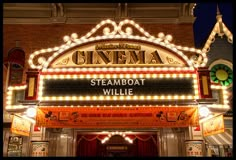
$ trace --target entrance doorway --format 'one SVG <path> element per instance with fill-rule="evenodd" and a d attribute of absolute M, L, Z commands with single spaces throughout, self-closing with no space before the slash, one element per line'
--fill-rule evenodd
<path fill-rule="evenodd" d="M 76 156 L 87 157 L 95 156 L 98 157 L 145 157 L 149 156 L 152 157 L 156 157 L 159 155 L 158 152 L 159 147 L 158 145 L 158 141 L 157 134 L 144 132 L 140 133 L 140 132 L 129 134 L 123 135 L 125 134 L 107 134 L 97 133 L 95 134 L 90 132 L 90 133 L 86 132 L 88 133 L 78 133 L 77 136 L 77 149 Z"/>

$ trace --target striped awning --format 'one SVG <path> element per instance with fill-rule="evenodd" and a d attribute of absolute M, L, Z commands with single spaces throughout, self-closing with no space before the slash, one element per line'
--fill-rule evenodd
<path fill-rule="evenodd" d="M 233 133 L 232 134 L 232 129 L 225 129 L 225 132 L 218 134 L 208 136 L 204 137 L 207 142 L 211 145 L 231 145 L 233 144 L 232 140 L 233 141 L 232 137 Z"/>

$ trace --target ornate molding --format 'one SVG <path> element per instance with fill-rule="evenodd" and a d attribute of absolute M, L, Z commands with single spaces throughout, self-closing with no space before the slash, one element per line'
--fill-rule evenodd
<path fill-rule="evenodd" d="M 191 12 L 192 3 L 162 3 L 164 4 L 154 3 L 151 4 L 147 3 L 107 3 L 102 4 L 96 3 L 97 4 L 79 3 L 44 3 L 43 5 L 40 3 L 26 3 L 22 4 L 18 3 L 5 3 L 3 8 L 4 16 L 3 20 L 3 24 L 50 24 L 54 23 L 77 24 L 83 24 L 87 23 L 91 24 L 95 24 L 105 18 L 114 18 L 114 20 L 119 20 L 126 18 L 132 19 L 140 23 L 154 23 L 158 24 L 173 23 L 173 24 L 180 23 L 193 23 L 193 16 L 190 14 Z M 22 13 L 24 11 L 28 13 L 27 15 Z M 93 11 L 96 10 L 96 12 Z"/>
<path fill-rule="evenodd" d="M 172 35 L 166 35 L 163 33 L 159 33 L 157 37 L 151 35 L 136 23 L 132 20 L 127 19 L 117 23 L 109 19 L 108 20 L 102 21 L 98 24 L 89 32 L 84 36 L 78 38 L 78 34 L 74 33 L 70 36 L 65 36 L 64 38 L 65 44 L 61 45 L 62 46 L 52 48 L 44 49 L 37 51 L 30 55 L 29 62 L 30 66 L 37 69 L 48 68 L 51 62 L 57 57 L 71 48 L 85 44 L 89 42 L 96 42 L 104 40 L 136 40 L 154 44 L 154 45 L 158 45 L 169 50 L 171 50 L 184 59 L 189 66 L 196 67 L 202 66 L 201 67 L 205 65 L 207 61 L 206 55 L 199 50 L 192 48 L 185 47 L 174 45 L 176 44 L 171 43 L 172 39 Z M 185 54 L 189 53 L 187 52 L 191 52 L 196 55 L 195 58 L 189 58 Z M 38 57 L 43 57 L 47 60 L 40 59 L 41 64 L 35 63 L 37 61 L 33 60 Z M 49 53 L 52 55 L 49 57 L 45 57 L 44 55 L 48 54 Z M 137 32 L 133 32 L 135 29 Z M 102 31 L 102 33 L 98 31 Z"/>

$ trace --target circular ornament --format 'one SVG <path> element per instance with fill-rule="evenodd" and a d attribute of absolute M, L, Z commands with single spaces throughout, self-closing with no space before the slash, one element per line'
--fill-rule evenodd
<path fill-rule="evenodd" d="M 227 66 L 227 65 L 222 64 L 218 64 L 214 66 L 213 66 L 210 71 L 210 76 L 212 81 L 216 83 L 220 83 L 223 86 L 229 86 L 233 81 L 233 73 L 232 69 Z"/>

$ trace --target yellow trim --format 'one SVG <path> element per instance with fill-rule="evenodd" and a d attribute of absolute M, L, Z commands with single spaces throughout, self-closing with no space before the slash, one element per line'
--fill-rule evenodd
<path fill-rule="evenodd" d="M 32 77 L 30 79 L 29 77 L 29 82 L 28 95 L 30 97 L 34 96 L 34 91 L 35 79 L 36 78 Z"/>
<path fill-rule="evenodd" d="M 209 95 L 208 88 L 207 76 L 202 76 L 202 80 L 203 90 L 203 94 L 205 95 Z"/>

